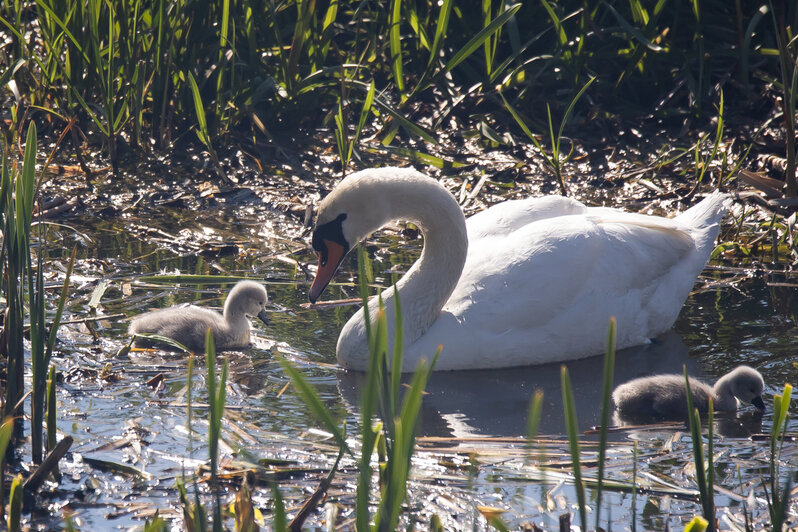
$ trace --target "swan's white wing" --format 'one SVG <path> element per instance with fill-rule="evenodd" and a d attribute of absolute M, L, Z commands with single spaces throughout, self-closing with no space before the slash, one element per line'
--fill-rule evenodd
<path fill-rule="evenodd" d="M 585 213 L 589 209 L 581 203 L 573 199 L 560 196 L 547 196 L 545 197 L 506 201 L 482 211 L 468 218 L 466 224 L 470 246 L 480 246 L 479 240 L 486 238 L 505 237 L 511 233 L 534 222 L 549 218 Z"/>
<path fill-rule="evenodd" d="M 695 250 L 692 237 L 670 221 L 639 216 L 626 217 L 619 214 L 612 220 L 597 216 L 562 216 L 529 224 L 501 238 L 486 238 L 470 248 L 462 277 L 440 317 L 411 350 L 427 353 L 439 343 L 445 344 L 439 363 L 439 369 L 503 366 L 564 360 L 600 353 L 603 349 L 609 317 L 616 316 L 619 326 L 618 347 L 637 344 L 669 327 L 688 293 L 676 288 L 685 284 L 682 276 L 696 276 L 691 256 Z M 658 330 L 655 323 L 661 319 L 665 326 Z"/>

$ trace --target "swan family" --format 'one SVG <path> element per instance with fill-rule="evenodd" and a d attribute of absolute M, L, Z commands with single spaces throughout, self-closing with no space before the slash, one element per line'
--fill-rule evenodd
<path fill-rule="evenodd" d="M 608 320 L 616 317 L 618 349 L 641 344 L 670 329 L 714 246 L 721 219 L 731 200 L 717 191 L 674 219 L 643 215 L 602 207 L 588 207 L 577 201 L 560 196 L 506 201 L 466 219 L 455 198 L 437 181 L 413 169 L 389 167 L 359 171 L 348 176 L 320 203 L 311 243 L 318 256 L 318 268 L 308 294 L 315 303 L 329 283 L 348 252 L 363 239 L 389 222 L 405 219 L 419 226 L 425 241 L 419 258 L 393 288 L 385 290 L 382 296 L 388 316 L 390 344 L 395 336 L 393 298 L 400 297 L 403 316 L 403 371 L 413 370 L 422 358 L 429 358 L 440 344 L 444 346 L 435 370 L 458 370 L 511 367 L 574 360 L 604 351 Z M 150 333 L 172 338 L 192 350 L 203 351 L 206 329 L 213 331 L 217 349 L 246 348 L 250 339 L 249 317 L 257 316 L 267 323 L 264 307 L 269 299 L 263 286 L 253 281 L 241 281 L 230 291 L 222 314 L 194 306 L 174 307 L 144 314 L 131 320 L 130 334 Z M 686 409 L 685 381 L 681 375 L 658 375 L 633 380 L 616 388 L 612 397 L 620 417 L 666 419 L 685 417 Z M 691 377 L 692 400 L 703 413 L 711 397 L 717 410 L 735 411 L 739 400 L 762 408 L 763 377 L 751 367 L 741 366 L 719 379 L 714 388 Z M 363 312 L 357 311 L 342 328 L 336 347 L 338 362 L 347 369 L 365 370 L 369 356 Z M 374 320 L 378 303 L 373 297 L 367 308 Z"/>
<path fill-rule="evenodd" d="M 245 280 L 237 283 L 230 291 L 224 305 L 223 314 L 193 305 L 172 307 L 142 314 L 131 321 L 128 332 L 132 335 L 141 334 L 154 334 L 173 339 L 194 352 L 204 352 L 206 331 L 211 330 L 217 350 L 229 350 L 247 347 L 250 342 L 250 325 L 248 317 L 257 317 L 268 325 L 268 318 L 264 308 L 268 300 L 267 291 L 262 285 L 254 281 Z M 149 345 L 151 341 L 141 337 L 135 339 L 136 345 Z"/>
<path fill-rule="evenodd" d="M 430 359 L 439 345 L 443 346 L 435 370 L 457 370 L 512 367 L 578 359 L 604 352 L 609 317 L 617 319 L 617 348 L 643 344 L 671 328 L 697 277 L 712 253 L 721 218 L 731 202 L 727 195 L 716 192 L 674 219 L 630 213 L 603 207 L 588 207 L 575 200 L 560 196 L 505 201 L 466 219 L 455 198 L 438 181 L 410 168 L 386 168 L 362 170 L 346 177 L 320 203 L 311 242 L 318 255 L 318 268 L 308 294 L 311 302 L 316 302 L 348 252 L 361 240 L 391 221 L 404 220 L 419 226 L 425 241 L 420 257 L 396 285 L 382 293 L 393 343 L 394 297 L 399 293 L 403 325 L 403 371 L 413 371 L 422 358 Z M 344 368 L 366 370 L 368 350 L 363 312 L 357 311 L 342 328 L 336 347 L 337 360 Z M 379 303 L 373 297 L 367 308 L 373 320 Z"/>

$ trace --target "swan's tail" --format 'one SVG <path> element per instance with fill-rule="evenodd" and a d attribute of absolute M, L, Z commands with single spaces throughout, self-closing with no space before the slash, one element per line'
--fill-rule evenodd
<path fill-rule="evenodd" d="M 689 227 L 699 228 L 704 227 L 718 223 L 724 214 L 732 205 L 732 200 L 729 194 L 715 191 L 700 202 L 675 218 L 682 224 Z"/>
<path fill-rule="evenodd" d="M 723 216 L 733 203 L 729 194 L 715 191 L 700 202 L 676 217 L 677 221 L 690 231 L 696 243 L 696 248 L 708 257 L 714 247 L 714 243 L 719 232 L 720 222 Z"/>

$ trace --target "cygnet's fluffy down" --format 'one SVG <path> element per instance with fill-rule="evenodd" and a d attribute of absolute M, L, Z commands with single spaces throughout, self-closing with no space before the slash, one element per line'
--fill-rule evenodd
<path fill-rule="evenodd" d="M 155 334 L 173 339 L 195 352 L 204 352 L 206 330 L 211 329 L 217 350 L 229 350 L 247 347 L 250 342 L 250 324 L 248 318 L 256 316 L 268 325 L 268 321 L 264 308 L 268 300 L 266 289 L 255 281 L 240 281 L 231 290 L 225 302 L 223 314 L 196 306 L 178 306 L 146 313 L 135 318 L 130 322 L 129 331 L 130 335 L 145 333 Z M 145 339 L 137 338 L 136 345 L 147 345 L 152 343 Z"/>
<path fill-rule="evenodd" d="M 621 419 L 642 421 L 649 420 L 687 420 L 687 402 L 684 375 L 666 374 L 635 379 L 618 386 L 611 396 Z M 752 404 L 763 411 L 765 406 L 761 397 L 764 387 L 764 382 L 760 373 L 754 369 L 747 366 L 739 366 L 719 379 L 713 387 L 694 378 L 689 378 L 693 404 L 700 414 L 707 414 L 709 398 L 712 397 L 715 411 L 736 411 L 738 405 L 737 400 Z"/>

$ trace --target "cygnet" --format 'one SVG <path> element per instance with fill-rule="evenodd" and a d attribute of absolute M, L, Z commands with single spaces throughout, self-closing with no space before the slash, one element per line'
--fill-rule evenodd
<path fill-rule="evenodd" d="M 257 282 L 245 280 L 237 283 L 232 289 L 226 299 L 222 315 L 217 312 L 192 305 L 172 307 L 143 314 L 133 319 L 129 327 L 129 334 L 149 333 L 171 338 L 195 352 L 204 352 L 206 331 L 211 328 L 217 350 L 231 350 L 247 347 L 250 342 L 250 324 L 248 318 L 256 316 L 268 325 L 268 320 L 264 308 L 268 300 L 266 289 Z M 137 337 L 135 345 L 151 345 L 153 342 Z"/>
<path fill-rule="evenodd" d="M 687 420 L 687 402 L 684 376 L 677 373 L 638 378 L 618 386 L 613 392 L 612 397 L 620 418 L 627 420 Z M 749 366 L 739 366 L 719 379 L 713 387 L 692 377 L 689 378 L 693 404 L 700 414 L 707 414 L 709 398 L 712 398 L 715 411 L 737 411 L 738 399 L 743 402 L 752 404 L 761 410 L 766 409 L 762 397 L 764 382 L 760 373 Z"/>

